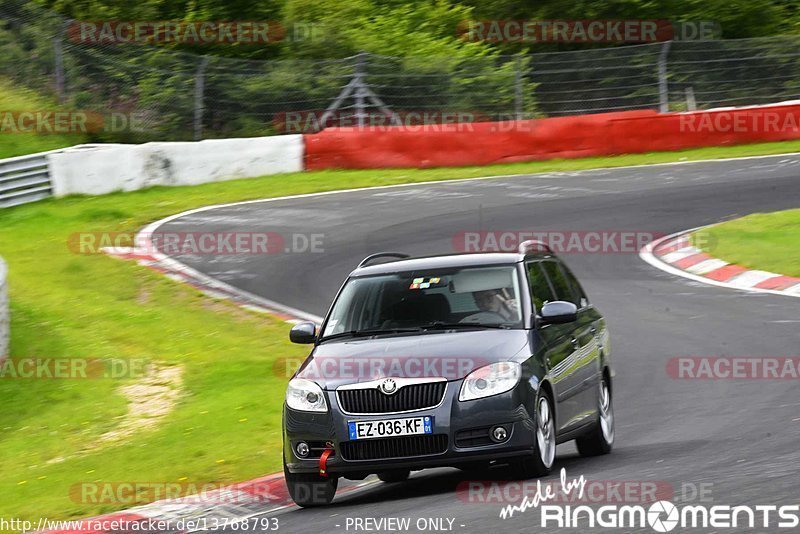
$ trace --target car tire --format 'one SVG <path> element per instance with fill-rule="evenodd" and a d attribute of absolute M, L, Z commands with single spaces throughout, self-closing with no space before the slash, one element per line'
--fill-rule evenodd
<path fill-rule="evenodd" d="M 397 483 L 405 481 L 409 478 L 410 474 L 410 470 L 395 470 L 391 471 L 387 471 L 376 474 L 380 480 L 386 483 Z"/>
<path fill-rule="evenodd" d="M 575 440 L 579 453 L 583 456 L 596 456 L 610 453 L 613 447 L 614 439 L 614 423 L 613 406 L 611 393 L 611 389 L 605 377 L 601 380 L 598 395 L 598 418 L 594 427 L 590 433 Z"/>
<path fill-rule="evenodd" d="M 556 438 L 556 427 L 552 399 L 546 391 L 540 389 L 536 399 L 535 431 L 534 436 L 534 449 L 533 454 L 529 455 L 517 462 L 512 466 L 519 475 L 525 479 L 545 476 L 550 473 L 555 460 Z"/>
<path fill-rule="evenodd" d="M 298 506 L 306 508 L 309 507 L 324 506 L 331 503 L 335 495 L 338 485 L 338 478 L 334 477 L 324 477 L 312 473 L 308 474 L 304 473 L 290 473 L 284 464 L 284 471 L 285 481 L 291 498 Z"/>

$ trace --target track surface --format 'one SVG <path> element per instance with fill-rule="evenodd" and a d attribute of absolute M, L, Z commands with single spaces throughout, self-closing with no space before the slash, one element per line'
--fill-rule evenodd
<path fill-rule="evenodd" d="M 588 459 L 578 457 L 572 444 L 560 445 L 555 470 L 565 467 L 570 478 L 582 475 L 591 480 L 634 480 L 665 481 L 673 485 L 676 504 L 682 502 L 681 485 L 710 483 L 714 504 L 797 504 L 797 478 L 800 468 L 800 395 L 796 381 L 700 381 L 671 379 L 665 371 L 668 359 L 685 355 L 779 356 L 798 355 L 798 299 L 752 294 L 698 284 L 661 272 L 642 262 L 636 254 L 569 254 L 563 256 L 582 281 L 590 297 L 609 320 L 615 369 L 616 448 L 610 456 Z M 324 235 L 324 253 L 280 254 L 265 256 L 177 257 L 180 261 L 237 287 L 322 316 L 343 279 L 363 256 L 376 251 L 397 250 L 419 255 L 453 251 L 453 236 L 462 231 L 529 229 L 556 231 L 651 231 L 665 234 L 759 211 L 770 211 L 800 206 L 800 156 L 779 157 L 537 175 L 409 186 L 226 207 L 181 217 L 161 227 L 166 231 L 267 231 Z M 418 471 L 407 483 L 392 485 L 376 483 L 338 497 L 330 507 L 310 510 L 291 508 L 269 513 L 280 518 L 280 532 L 348 532 L 346 518 L 412 517 L 410 532 L 417 532 L 417 518 L 452 518 L 452 532 L 502 532 L 541 531 L 535 509 L 502 521 L 498 504 L 467 504 L 454 492 L 458 484 L 470 477 L 455 470 Z"/>

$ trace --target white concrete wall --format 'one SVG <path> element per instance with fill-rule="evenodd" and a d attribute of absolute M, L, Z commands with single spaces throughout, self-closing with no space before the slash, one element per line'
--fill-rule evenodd
<path fill-rule="evenodd" d="M 8 354 L 10 331 L 10 316 L 8 300 L 8 291 L 6 279 L 7 275 L 7 269 L 4 261 L 0 257 L 0 362 L 1 364 Z"/>
<path fill-rule="evenodd" d="M 157 185 L 179 186 L 289 172 L 303 171 L 303 135 L 287 135 L 254 138 L 207 140 L 196 142 L 158 142 L 135 145 L 111 144 L 103 146 L 76 147 L 48 155 L 55 197 L 73 194 L 102 194 L 118 191 L 131 191 Z"/>

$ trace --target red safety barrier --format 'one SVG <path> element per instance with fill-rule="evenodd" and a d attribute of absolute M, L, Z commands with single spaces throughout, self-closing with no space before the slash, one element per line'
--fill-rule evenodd
<path fill-rule="evenodd" d="M 794 139 L 800 138 L 800 105 L 776 105 L 758 107 L 722 109 L 711 111 L 662 114 L 649 110 L 574 116 L 523 121 L 366 128 L 330 128 L 318 133 L 305 135 L 305 169 L 312 170 L 336 168 L 349 169 L 462 166 L 649 152 Z"/>

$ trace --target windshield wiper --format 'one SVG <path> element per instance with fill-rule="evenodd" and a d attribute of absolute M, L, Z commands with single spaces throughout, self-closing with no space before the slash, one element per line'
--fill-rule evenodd
<path fill-rule="evenodd" d="M 471 323 L 456 323 L 434 322 L 429 324 L 423 325 L 420 328 L 424 330 L 453 329 L 485 328 L 502 329 L 509 329 L 509 325 L 499 324 Z"/>
<path fill-rule="evenodd" d="M 365 337 L 373 335 L 420 332 L 422 329 L 418 327 L 413 328 L 404 328 L 382 329 L 354 330 L 328 335 L 321 338 L 320 341 L 324 341 L 346 337 Z"/>
<path fill-rule="evenodd" d="M 320 342 L 334 339 L 350 337 L 356 338 L 387 334 L 408 333 L 418 333 L 431 330 L 464 329 L 479 329 L 483 328 L 500 329 L 509 329 L 509 325 L 497 324 L 473 323 L 456 323 L 434 322 L 417 327 L 407 328 L 377 329 L 357 330 L 352 330 L 329 335 L 321 338 Z"/>

